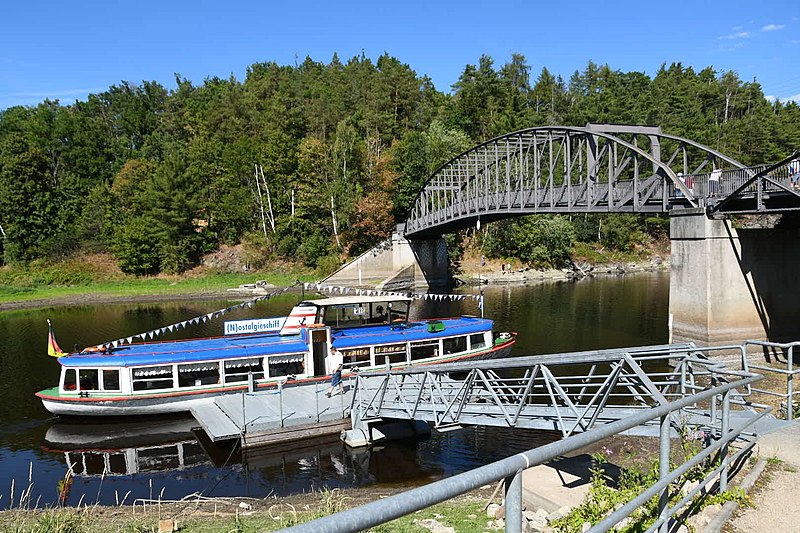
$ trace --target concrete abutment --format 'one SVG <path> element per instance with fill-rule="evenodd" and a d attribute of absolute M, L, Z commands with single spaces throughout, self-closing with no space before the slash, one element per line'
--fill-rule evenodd
<path fill-rule="evenodd" d="M 800 297 L 800 277 L 797 272 L 800 261 L 800 232 L 797 228 L 735 229 L 730 220 L 708 219 L 704 209 L 684 209 L 671 212 L 670 234 L 672 247 L 669 308 L 672 321 L 671 341 L 692 341 L 702 344 L 718 344 L 749 339 L 783 340 L 796 336 L 799 316 L 797 303 Z"/>
<path fill-rule="evenodd" d="M 369 286 L 389 290 L 415 288 L 424 288 L 448 286 L 451 281 L 449 274 L 447 248 L 444 238 L 409 241 L 398 232 L 393 234 L 390 238 L 352 261 L 324 280 L 324 282 L 348 286 Z"/>

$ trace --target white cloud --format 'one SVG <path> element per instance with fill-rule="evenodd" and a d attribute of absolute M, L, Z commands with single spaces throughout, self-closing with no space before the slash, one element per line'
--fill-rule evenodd
<path fill-rule="evenodd" d="M 731 34 L 725 35 L 718 37 L 718 39 L 739 39 L 746 38 L 750 36 L 750 32 L 746 31 L 739 31 L 741 32 L 736 32 Z"/>
<path fill-rule="evenodd" d="M 762 27 L 761 30 L 765 32 L 776 31 L 784 28 L 785 26 L 784 25 L 774 24 L 769 24 L 767 25 Z"/>
<path fill-rule="evenodd" d="M 800 94 L 795 94 L 797 95 L 783 97 L 779 98 L 774 95 L 765 95 L 765 99 L 772 103 L 779 99 L 783 103 L 790 102 L 788 101 L 793 101 L 800 104 Z"/>

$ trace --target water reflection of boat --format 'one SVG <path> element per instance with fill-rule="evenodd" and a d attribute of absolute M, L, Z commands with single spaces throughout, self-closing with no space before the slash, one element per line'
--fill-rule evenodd
<path fill-rule="evenodd" d="M 211 465 L 211 460 L 195 437 L 192 429 L 197 423 L 189 417 L 149 420 L 138 420 L 122 423 L 78 423 L 56 422 L 46 432 L 43 448 L 49 451 L 64 453 L 67 467 L 75 476 L 115 476 L 180 469 L 198 465 Z"/>

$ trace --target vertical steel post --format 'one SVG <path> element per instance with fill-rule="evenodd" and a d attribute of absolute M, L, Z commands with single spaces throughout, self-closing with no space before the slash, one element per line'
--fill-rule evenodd
<path fill-rule="evenodd" d="M 787 421 L 793 421 L 793 397 L 794 393 L 793 388 L 793 346 L 789 346 L 787 357 L 787 372 L 788 370 L 787 379 Z"/>
<path fill-rule="evenodd" d="M 717 396 L 713 396 L 710 401 L 710 415 L 711 423 L 715 424 L 717 420 Z M 717 386 L 717 378 L 715 374 L 712 374 L 711 379 L 711 386 L 712 388 Z"/>
<path fill-rule="evenodd" d="M 723 393 L 722 404 L 722 409 L 721 432 L 720 438 L 724 438 L 730 430 L 729 428 L 730 408 L 730 390 Z M 724 444 L 720 449 L 720 453 L 722 464 L 722 468 L 720 472 L 719 487 L 719 492 L 721 493 L 727 490 L 728 472 L 728 444 Z"/>
<path fill-rule="evenodd" d="M 518 470 L 514 475 L 510 476 L 505 479 L 505 529 L 506 533 L 521 533 L 522 529 L 522 470 Z"/>
<path fill-rule="evenodd" d="M 659 479 L 662 480 L 668 477 L 670 472 L 670 416 L 668 414 L 661 417 L 660 424 L 659 455 Z M 659 530 L 662 533 L 669 533 L 669 522 L 667 512 L 669 501 L 669 486 L 666 486 L 660 494 L 658 506 L 659 517 L 662 521 Z"/>

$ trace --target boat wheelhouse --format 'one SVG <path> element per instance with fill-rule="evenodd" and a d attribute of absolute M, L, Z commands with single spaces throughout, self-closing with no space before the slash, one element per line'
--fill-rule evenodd
<path fill-rule="evenodd" d="M 332 345 L 342 353 L 345 374 L 379 368 L 448 362 L 466 359 L 501 357 L 508 355 L 515 340 L 515 334 L 494 334 L 492 321 L 485 318 L 466 316 L 423 321 L 409 321 L 411 298 L 400 296 L 344 296 L 304 301 L 294 307 L 278 332 L 235 334 L 209 338 L 139 343 L 107 348 L 99 352 L 77 352 L 58 358 L 62 368 L 59 385 L 37 393 L 46 409 L 55 414 L 101 416 L 149 414 L 189 411 L 193 406 L 211 401 L 219 395 L 245 391 L 257 391 L 279 386 L 311 386 L 329 381 L 325 360 Z"/>

